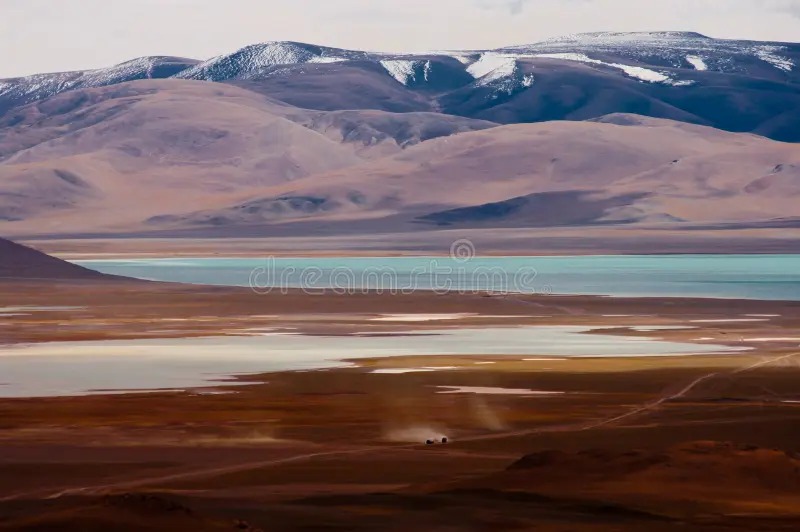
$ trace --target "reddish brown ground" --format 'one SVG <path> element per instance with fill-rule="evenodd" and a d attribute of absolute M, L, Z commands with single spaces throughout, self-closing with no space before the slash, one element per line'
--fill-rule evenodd
<path fill-rule="evenodd" d="M 424 365 L 455 365 L 468 370 L 388 375 L 369 373 L 372 367 L 419 366 L 416 357 L 362 361 L 362 368 L 251 377 L 254 384 L 225 395 L 204 395 L 194 392 L 39 399 L 0 399 L 0 530 L 412 530 L 797 530 L 800 520 L 800 403 L 798 384 L 800 351 L 797 343 L 767 343 L 743 355 L 647 359 L 581 359 L 558 363 L 489 356 L 425 358 Z M 365 328 L 365 317 L 382 313 L 477 312 L 486 315 L 515 315 L 508 323 L 644 323 L 643 318 L 601 318 L 611 314 L 653 314 L 645 323 L 675 324 L 691 319 L 733 317 L 743 314 L 781 314 L 770 321 L 704 324 L 700 330 L 658 332 L 671 340 L 710 336 L 718 342 L 740 343 L 739 337 L 797 337 L 799 311 L 796 303 L 568 298 L 430 296 L 423 293 L 405 297 L 317 295 L 260 296 L 244 290 L 149 284 L 2 284 L 0 306 L 61 305 L 87 307 L 73 314 L 39 312 L 2 321 L 3 341 L 21 342 L 220 333 L 271 324 L 341 334 Z M 444 385 L 547 389 L 570 393 L 548 397 L 436 393 Z M 420 440 L 430 434 L 447 434 L 451 442 L 426 447 Z M 381 324 L 375 330 L 398 331 L 419 325 Z M 447 325 L 485 325 L 487 317 Z M 164 318 L 202 318 L 188 322 L 162 322 Z"/>

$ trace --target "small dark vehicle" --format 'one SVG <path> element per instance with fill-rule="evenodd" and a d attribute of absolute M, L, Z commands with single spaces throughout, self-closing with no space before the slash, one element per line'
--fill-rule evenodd
<path fill-rule="evenodd" d="M 429 440 L 426 440 L 426 445 L 434 445 L 435 443 L 435 441 L 431 439 L 427 439 Z"/>
<path fill-rule="evenodd" d="M 441 443 L 445 444 L 448 443 L 448 439 L 447 437 L 443 437 L 441 440 Z"/>

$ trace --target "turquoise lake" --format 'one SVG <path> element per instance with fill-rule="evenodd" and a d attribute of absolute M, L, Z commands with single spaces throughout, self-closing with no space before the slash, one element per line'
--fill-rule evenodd
<path fill-rule="evenodd" d="M 694 297 L 778 300 L 800 300 L 800 254 L 778 255 L 664 255 L 630 256 L 528 257 L 478 257 L 462 261 L 446 257 L 338 258 L 199 258 L 74 261 L 80 265 L 106 273 L 153 280 L 212 285 L 251 286 L 260 291 L 269 292 L 283 288 L 330 289 L 353 291 L 372 289 L 400 292 L 418 290 L 515 292 L 545 294 L 580 294 L 647 297 Z"/>

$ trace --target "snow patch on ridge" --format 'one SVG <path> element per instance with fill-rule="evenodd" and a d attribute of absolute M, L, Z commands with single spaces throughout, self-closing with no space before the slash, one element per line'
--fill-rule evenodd
<path fill-rule="evenodd" d="M 518 72 L 514 72 L 513 75 L 498 78 L 490 81 L 483 79 L 478 81 L 478 86 L 489 86 L 494 87 L 495 91 L 489 98 L 495 99 L 501 94 L 512 95 L 521 88 L 528 88 L 532 86 L 534 82 L 534 75 L 528 75 L 520 76 Z"/>
<path fill-rule="evenodd" d="M 502 93 L 510 95 L 522 88 L 530 88 L 534 82 L 534 76 L 530 74 L 524 74 L 517 61 L 522 56 L 518 54 L 504 54 L 493 52 L 487 52 L 480 55 L 478 59 L 467 68 L 467 72 L 475 78 L 477 86 L 488 86 L 496 88 L 490 98 L 495 99 Z"/>
<path fill-rule="evenodd" d="M 431 69 L 431 62 L 419 60 L 401 60 L 395 59 L 393 60 L 381 60 L 380 64 L 388 73 L 400 83 L 407 86 L 413 82 L 417 82 L 417 72 L 420 67 L 423 71 L 424 82 L 429 80 Z"/>
<path fill-rule="evenodd" d="M 387 72 L 400 83 L 404 85 L 408 85 L 410 80 L 414 78 L 414 72 L 415 62 L 407 60 L 381 60 L 380 63 Z"/>
<path fill-rule="evenodd" d="M 786 72 L 791 72 L 795 65 L 791 59 L 775 54 L 778 52 L 785 49 L 785 47 L 773 46 L 761 46 L 754 49 L 754 54 L 760 59 L 772 65 L 777 68 Z"/>
<path fill-rule="evenodd" d="M 473 63 L 474 62 L 474 58 L 468 55 L 467 55 L 450 54 L 450 56 L 454 58 L 464 65 L 469 65 Z"/>
<path fill-rule="evenodd" d="M 492 80 L 507 76 L 512 75 L 517 67 L 516 56 L 507 54 L 501 54 L 493 52 L 482 53 L 479 59 L 467 68 L 467 72 L 476 79 L 481 79 L 490 76 Z"/>
<path fill-rule="evenodd" d="M 693 80 L 674 80 L 670 79 L 670 81 L 665 83 L 666 84 L 677 87 L 693 86 L 693 85 L 697 84 L 697 81 Z"/>
<path fill-rule="evenodd" d="M 664 83 L 672 80 L 670 77 L 662 73 L 646 68 L 613 63 L 608 65 L 617 68 L 621 70 L 630 77 L 638 79 L 645 82 L 654 83 Z"/>
<path fill-rule="evenodd" d="M 347 58 L 333 56 L 327 57 L 323 56 L 319 56 L 311 59 L 307 62 L 312 63 L 324 64 L 333 63 L 344 62 L 348 60 Z"/>
<path fill-rule="evenodd" d="M 677 86 L 684 86 L 687 82 L 676 81 L 666 74 L 651 69 L 617 63 L 609 63 L 590 58 L 586 54 L 578 53 L 552 53 L 548 54 L 536 54 L 536 57 L 565 60 L 605 66 L 623 71 L 628 76 L 643 82 L 652 83 L 660 83 L 669 84 Z"/>
<path fill-rule="evenodd" d="M 444 50 L 432 50 L 418 55 L 423 56 L 440 56 L 452 58 L 464 65 L 469 65 L 475 62 L 482 52 L 472 51 Z"/>
<path fill-rule="evenodd" d="M 534 57 L 537 57 L 570 61 L 599 64 L 603 64 L 603 62 L 589 58 L 587 55 L 579 53 L 543 53 L 541 54 L 535 54 Z"/>
<path fill-rule="evenodd" d="M 687 55 L 686 59 L 696 70 L 701 71 L 707 71 L 708 67 L 703 58 L 699 56 L 693 55 Z"/>

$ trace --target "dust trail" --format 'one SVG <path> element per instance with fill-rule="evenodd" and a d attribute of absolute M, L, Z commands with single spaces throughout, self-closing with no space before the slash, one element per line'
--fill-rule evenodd
<path fill-rule="evenodd" d="M 485 398 L 475 396 L 470 398 L 470 405 L 475 422 L 485 429 L 497 431 L 504 430 L 509 430 L 506 424 L 498 414 L 489 404 Z"/>
<path fill-rule="evenodd" d="M 440 440 L 448 436 L 440 429 L 436 428 L 423 427 L 412 427 L 389 430 L 385 435 L 385 439 L 388 441 L 403 443 L 413 443 L 418 444 L 430 439 Z"/>
<path fill-rule="evenodd" d="M 414 443 L 392 447 L 378 446 L 351 448 L 298 455 L 292 457 L 195 471 L 108 484 L 65 489 L 54 493 L 50 490 L 26 493 L 0 498 L 0 502 L 16 500 L 31 497 L 49 499 L 56 499 L 67 496 L 103 494 L 113 490 L 137 488 L 169 482 L 188 480 L 196 480 L 213 476 L 311 460 L 317 458 L 361 454 L 391 450 L 406 450 L 420 448 L 420 443 Z M 568 425 L 562 425 L 465 438 L 458 440 L 460 442 L 471 442 L 492 440 L 554 432 L 577 432 L 608 425 L 633 416 L 646 413 L 657 408 L 665 402 L 683 397 L 703 382 L 724 374 L 715 372 L 697 378 L 676 393 L 663 396 L 657 400 L 637 407 L 630 411 L 604 420 Z M 728 373 L 727 375 L 739 374 L 798 356 L 800 352 L 760 361 Z"/>

